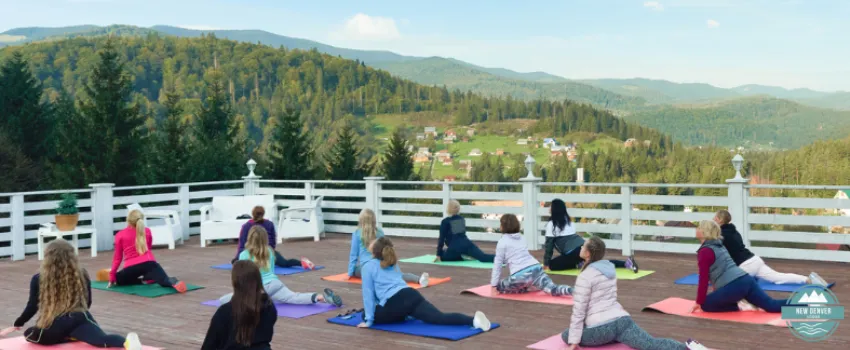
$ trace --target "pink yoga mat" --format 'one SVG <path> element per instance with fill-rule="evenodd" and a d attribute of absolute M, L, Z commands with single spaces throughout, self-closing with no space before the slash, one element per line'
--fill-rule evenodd
<path fill-rule="evenodd" d="M 753 324 L 759 324 L 783 327 L 787 326 L 786 321 L 781 319 L 781 314 L 777 313 L 768 313 L 760 310 L 755 311 L 720 312 L 716 313 L 704 312 L 691 313 L 689 309 L 694 305 L 694 301 L 680 298 L 669 298 L 646 307 L 641 311 L 654 311 L 666 314 L 688 317 L 715 320 L 744 323 Z"/>
<path fill-rule="evenodd" d="M 46 346 L 34 344 L 27 342 L 23 336 L 20 337 L 0 339 L 0 350 L 54 350 L 58 349 L 63 350 L 94 350 L 99 348 L 80 342 L 72 342 L 51 346 Z M 161 348 L 147 346 L 143 346 L 143 350 L 161 350 Z"/>
<path fill-rule="evenodd" d="M 518 294 L 503 294 L 491 295 L 491 286 L 489 285 L 482 286 L 462 291 L 461 294 L 465 294 L 469 293 L 488 298 L 521 301 L 542 303 L 566 305 L 573 305 L 573 298 L 570 296 L 561 296 L 557 297 L 549 295 L 541 291 Z"/>
<path fill-rule="evenodd" d="M 541 350 L 563 350 L 567 349 L 567 344 L 564 343 L 560 334 L 558 334 L 526 347 L 530 349 Z M 635 350 L 631 347 L 620 343 L 615 343 L 597 347 L 583 347 L 579 346 L 578 349 L 608 350 Z"/>
<path fill-rule="evenodd" d="M 319 314 L 338 309 L 336 306 L 321 302 L 313 304 L 302 305 L 288 304 L 275 304 L 276 309 L 279 317 L 295 318 L 296 319 Z M 202 305 L 218 307 L 221 303 L 217 300 L 210 300 L 202 303 Z"/>

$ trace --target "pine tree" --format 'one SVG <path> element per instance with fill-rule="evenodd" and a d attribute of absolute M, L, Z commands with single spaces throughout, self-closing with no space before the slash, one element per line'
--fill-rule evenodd
<path fill-rule="evenodd" d="M 326 157 L 326 166 L 330 180 L 361 180 L 370 174 L 373 166 L 367 162 L 360 159 L 363 150 L 357 146 L 355 136 L 353 129 L 350 125 L 346 125 L 337 131 L 336 140 Z"/>
<path fill-rule="evenodd" d="M 54 134 L 52 145 L 55 149 L 54 156 L 48 160 L 47 168 L 51 175 L 50 188 L 79 188 L 87 185 L 85 173 L 89 168 L 79 168 L 83 164 L 88 164 L 90 155 L 80 151 L 91 149 L 90 142 L 92 142 L 85 131 L 93 127 L 80 114 L 72 97 L 63 91 L 53 105 L 53 117 L 55 121 Z"/>
<path fill-rule="evenodd" d="M 184 135 L 186 128 L 182 120 L 184 111 L 180 99 L 179 95 L 172 91 L 165 92 L 165 99 L 164 103 L 165 115 L 160 125 L 157 129 L 154 136 L 155 142 L 152 163 L 153 163 L 154 183 L 176 183 L 180 182 L 184 179 L 183 174 L 188 151 Z"/>
<path fill-rule="evenodd" d="M 52 150 L 50 146 L 53 124 L 50 118 L 49 105 L 42 103 L 42 87 L 40 83 L 33 75 L 22 53 L 14 52 L 10 58 L 0 67 L 0 128 L 5 134 L 6 142 L 18 146 L 23 154 L 32 161 L 39 162 L 43 159 L 49 157 Z"/>
<path fill-rule="evenodd" d="M 40 179 L 43 173 L 35 163 L 27 157 L 19 146 L 12 142 L 10 138 L 0 129 L 0 174 L 4 174 L 0 179 L 0 192 L 14 192 L 31 191 L 39 188 Z"/>
<path fill-rule="evenodd" d="M 313 159 L 314 153 L 307 134 L 303 132 L 301 117 L 298 111 L 288 109 L 279 113 L 273 121 L 274 124 L 266 155 L 267 161 L 268 174 L 271 178 L 283 180 L 296 179 L 302 179 L 313 180 L 315 173 Z"/>
<path fill-rule="evenodd" d="M 413 152 L 409 150 L 407 141 L 404 136 L 404 131 L 399 127 L 393 134 L 389 142 L 389 146 L 383 155 L 381 166 L 381 172 L 387 180 L 398 181 L 404 181 L 415 180 L 416 175 L 413 169 Z"/>

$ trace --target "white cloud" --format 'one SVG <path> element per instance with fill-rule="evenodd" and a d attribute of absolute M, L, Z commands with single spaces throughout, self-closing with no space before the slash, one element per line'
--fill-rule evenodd
<path fill-rule="evenodd" d="M 645 1 L 643 5 L 644 7 L 651 8 L 656 11 L 663 11 L 664 7 L 660 2 L 656 1 Z"/>
<path fill-rule="evenodd" d="M 206 31 L 221 30 L 225 28 L 221 28 L 207 25 L 178 25 L 178 27 L 186 29 L 195 30 Z"/>
<path fill-rule="evenodd" d="M 391 18 L 375 16 L 371 16 L 361 13 L 359 13 L 346 20 L 342 28 L 336 32 L 332 33 L 332 37 L 341 40 L 352 40 L 379 41 L 397 39 L 401 37 L 395 20 Z"/>
<path fill-rule="evenodd" d="M 720 23 L 717 21 L 712 19 L 708 19 L 706 22 L 707 27 L 710 29 L 716 28 L 720 26 Z"/>

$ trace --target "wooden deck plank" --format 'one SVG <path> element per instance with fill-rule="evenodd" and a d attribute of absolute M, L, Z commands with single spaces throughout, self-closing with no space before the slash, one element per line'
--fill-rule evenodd
<path fill-rule="evenodd" d="M 278 318 L 273 347 L 277 349 L 336 349 L 340 348 L 385 349 L 519 349 L 562 331 L 569 326 L 571 307 L 488 299 L 458 294 L 461 290 L 489 283 L 489 270 L 457 268 L 401 263 L 403 271 L 417 273 L 427 271 L 433 276 L 452 276 L 452 282 L 420 290 L 426 297 L 442 310 L 470 313 L 481 309 L 492 320 L 502 324 L 502 328 L 458 342 L 454 342 L 332 325 L 324 320 L 335 315 L 328 313 L 298 320 Z M 175 250 L 155 249 L 156 258 L 170 274 L 207 288 L 187 294 L 148 299 L 97 290 L 93 290 L 92 314 L 108 332 L 122 333 L 137 331 L 145 344 L 172 349 L 198 349 L 215 309 L 199 305 L 203 301 L 216 298 L 230 291 L 230 274 L 225 271 L 210 269 L 211 265 L 228 262 L 235 252 L 235 244 L 223 244 L 200 248 L 196 237 Z M 620 301 L 640 326 L 655 336 L 684 340 L 694 338 L 715 349 L 850 349 L 850 324 L 841 325 L 829 340 L 819 343 L 806 343 L 794 337 L 787 328 L 718 322 L 639 312 L 642 307 L 668 297 L 694 298 L 696 287 L 673 285 L 674 280 L 695 271 L 695 256 L 671 254 L 641 253 L 637 257 L 641 268 L 655 270 L 654 274 L 638 280 L 619 282 Z M 309 241 L 287 241 L 280 249 L 285 256 L 308 256 L 316 263 L 326 266 L 325 270 L 282 277 L 283 281 L 293 290 L 306 292 L 331 287 L 344 298 L 346 309 L 363 307 L 359 285 L 321 281 L 320 276 L 346 272 L 350 236 L 329 234 L 328 238 L 316 243 Z M 32 254 L 23 262 L 0 261 L 0 324 L 10 325 L 23 309 L 28 291 L 28 281 L 40 264 Z M 813 269 L 838 285 L 833 289 L 840 300 L 850 303 L 848 264 L 838 263 L 770 260 L 769 264 L 777 270 L 806 274 Z M 434 253 L 436 243 L 432 240 L 395 238 L 400 258 Z M 81 254 L 81 262 L 91 273 L 110 264 L 111 254 L 106 252 L 93 259 L 84 250 Z M 555 282 L 573 284 L 575 276 L 553 276 Z M 481 243 L 482 250 L 493 251 L 494 243 Z M 616 258 L 618 253 L 611 251 L 610 258 Z M 776 297 L 788 294 L 770 293 Z M 534 252 L 539 259 L 543 252 Z"/>

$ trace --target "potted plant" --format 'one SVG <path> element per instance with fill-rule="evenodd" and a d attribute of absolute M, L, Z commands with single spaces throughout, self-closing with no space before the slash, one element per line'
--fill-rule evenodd
<path fill-rule="evenodd" d="M 72 231 L 76 229 L 79 218 L 79 212 L 77 206 L 77 197 L 73 194 L 67 193 L 62 195 L 62 199 L 57 208 L 55 218 L 56 226 L 59 231 Z"/>

